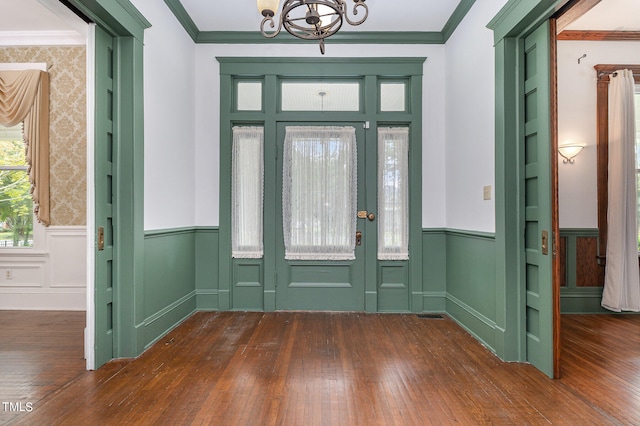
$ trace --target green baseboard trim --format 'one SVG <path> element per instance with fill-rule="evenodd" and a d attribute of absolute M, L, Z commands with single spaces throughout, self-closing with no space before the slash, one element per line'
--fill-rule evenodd
<path fill-rule="evenodd" d="M 561 289 L 560 301 L 561 311 L 562 314 L 582 314 L 605 313 L 613 313 L 601 307 L 603 288 L 598 287 L 595 288 Z"/>
<path fill-rule="evenodd" d="M 449 294 L 446 294 L 446 313 L 463 328 L 472 335 L 490 350 L 495 353 L 495 330 L 496 326 L 495 322 L 491 320 L 460 300 Z"/>
<path fill-rule="evenodd" d="M 190 316 L 196 311 L 196 293 L 193 291 L 168 306 L 145 319 L 144 323 L 145 349 L 147 349 Z"/>

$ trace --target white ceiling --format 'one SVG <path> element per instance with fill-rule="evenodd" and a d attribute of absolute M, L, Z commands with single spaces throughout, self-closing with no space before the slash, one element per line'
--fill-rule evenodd
<path fill-rule="evenodd" d="M 343 30 L 382 31 L 441 31 L 458 4 L 460 0 L 403 0 L 399 2 L 388 0 L 365 0 L 369 10 L 369 18 L 359 27 L 343 26 Z M 254 31 L 258 29 L 262 18 L 257 9 L 256 0 L 213 1 L 193 0 L 181 0 L 183 5 L 197 26 L 202 31 Z M 353 3 L 349 0 L 347 2 L 349 16 L 353 16 L 351 12 Z"/>
<path fill-rule="evenodd" d="M 441 31 L 460 0 L 404 0 L 400 3 L 389 0 L 366 0 L 369 7 L 369 18 L 359 27 L 345 26 L 343 30 L 380 31 Z M 235 0 L 231 1 L 211 0 L 182 0 L 183 5 L 201 31 L 253 31 L 258 29 L 262 17 L 257 10 L 255 0 Z M 63 19 L 49 9 L 59 9 L 60 3 L 56 0 L 0 0 L 0 7 L 3 17 L 11 16 L 10 20 L 4 18 L 0 24 L 0 37 L 3 31 L 13 32 L 18 31 L 66 31 L 74 29 L 67 19 Z M 587 14 L 570 25 L 567 29 L 620 30 L 640 30 L 640 0 L 603 0 Z M 485 0 L 476 0 L 476 5 L 480 4 Z"/>

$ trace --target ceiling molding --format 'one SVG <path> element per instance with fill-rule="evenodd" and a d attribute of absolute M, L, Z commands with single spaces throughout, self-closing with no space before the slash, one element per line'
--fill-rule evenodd
<path fill-rule="evenodd" d="M 41 46 L 46 45 L 55 46 L 86 45 L 86 37 L 77 33 L 78 32 L 70 30 L 68 31 L 0 31 L 0 46 Z"/>
<path fill-rule="evenodd" d="M 475 0 L 460 0 L 460 2 L 440 32 L 434 31 L 386 31 L 382 32 L 364 31 L 341 31 L 327 39 L 327 43 L 344 44 L 444 44 L 462 21 L 475 2 Z M 164 0 L 165 3 L 194 42 L 200 44 L 291 44 L 308 43 L 309 40 L 300 39 L 289 34 L 282 33 L 276 38 L 266 38 L 258 31 L 201 31 L 197 26 L 182 4 L 180 0 Z"/>
<path fill-rule="evenodd" d="M 337 44 L 443 44 L 444 40 L 440 32 L 376 32 L 354 31 L 340 31 L 324 41 L 328 44 L 334 43 Z M 196 43 L 211 44 L 302 44 L 312 42 L 314 40 L 306 40 L 298 38 L 287 33 L 282 33 L 275 38 L 266 38 L 258 31 L 204 31 L 199 33 L 196 39 Z"/>
<path fill-rule="evenodd" d="M 640 41 L 640 31 L 597 31 L 585 30 L 587 31 L 579 30 L 564 30 L 557 35 L 557 40 L 588 41 Z"/>
<path fill-rule="evenodd" d="M 461 0 L 449 19 L 445 24 L 441 32 L 442 37 L 445 44 L 451 36 L 455 31 L 464 18 L 467 14 L 475 2 L 475 0 Z"/>
<path fill-rule="evenodd" d="M 556 29 L 557 33 L 561 32 L 570 24 L 582 16 L 598 4 L 602 0 L 573 0 L 565 6 L 556 20 Z"/>

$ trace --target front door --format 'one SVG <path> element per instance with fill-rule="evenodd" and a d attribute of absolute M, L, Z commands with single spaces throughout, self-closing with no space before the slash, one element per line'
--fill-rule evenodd
<path fill-rule="evenodd" d="M 374 227 L 376 202 L 375 197 L 375 170 L 367 170 L 365 158 L 376 155 L 375 143 L 370 151 L 366 148 L 364 123 L 278 123 L 277 130 L 278 153 L 275 194 L 276 204 L 276 310 L 310 310 L 363 311 L 365 307 L 365 264 L 375 269 L 376 226 Z M 265 188 L 267 197 L 270 188 Z"/>

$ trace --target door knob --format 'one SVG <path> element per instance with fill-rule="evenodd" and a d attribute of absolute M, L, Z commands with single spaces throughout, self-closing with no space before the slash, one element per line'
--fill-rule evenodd
<path fill-rule="evenodd" d="M 367 216 L 368 220 L 370 221 L 374 221 L 376 216 L 375 215 L 374 213 L 369 213 Z"/>

